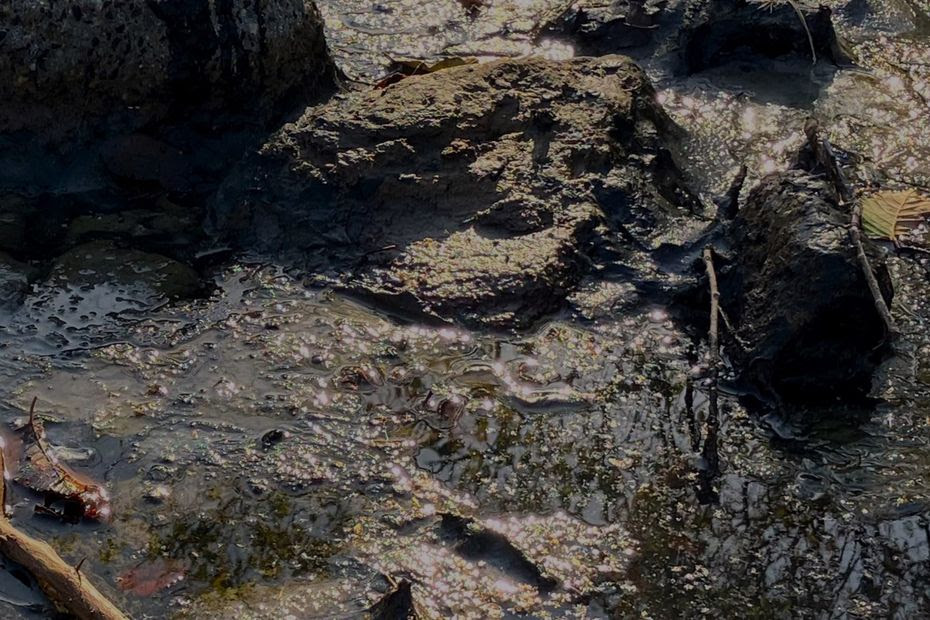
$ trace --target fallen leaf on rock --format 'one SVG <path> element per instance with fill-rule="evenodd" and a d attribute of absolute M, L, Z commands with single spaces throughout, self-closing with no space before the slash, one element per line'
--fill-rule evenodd
<path fill-rule="evenodd" d="M 865 232 L 871 237 L 898 243 L 902 236 L 913 231 L 923 224 L 930 224 L 930 199 L 912 190 L 890 191 L 881 192 L 862 198 L 862 225 Z"/>
<path fill-rule="evenodd" d="M 93 519 L 108 520 L 111 515 L 109 496 L 105 488 L 61 462 L 56 455 L 53 447 L 48 443 L 43 423 L 35 415 L 35 405 L 37 399 L 33 399 L 28 422 L 22 430 L 23 447 L 18 470 L 13 477 L 16 482 L 46 496 L 47 502 L 42 512 L 53 514 L 68 520 L 79 520 L 83 517 Z M 62 513 L 49 509 L 49 504 L 55 501 L 63 501 L 66 505 Z"/>
<path fill-rule="evenodd" d="M 116 578 L 119 588 L 141 597 L 150 596 L 181 581 L 185 576 L 188 568 L 185 562 L 179 560 L 163 558 L 159 558 L 151 561 L 146 561 L 126 571 Z"/>

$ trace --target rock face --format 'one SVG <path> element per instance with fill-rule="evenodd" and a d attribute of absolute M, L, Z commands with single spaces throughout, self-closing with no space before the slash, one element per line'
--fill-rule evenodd
<path fill-rule="evenodd" d="M 725 283 L 724 299 L 739 300 L 737 335 L 740 341 L 729 347 L 736 363 L 751 380 L 785 401 L 828 403 L 839 397 L 866 396 L 871 386 L 871 376 L 877 362 L 876 356 L 885 332 L 857 260 L 848 232 L 849 214 L 839 208 L 832 188 L 825 179 L 798 169 L 764 178 L 749 196 L 736 221 L 737 264 Z M 882 281 L 887 280 L 881 261 L 872 261 Z"/>
<path fill-rule="evenodd" d="M 22 301 L 28 288 L 30 281 L 31 269 L 25 264 L 15 260 L 8 255 L 0 251 L 0 311 L 15 309 Z"/>
<path fill-rule="evenodd" d="M 661 17 L 668 17 L 662 3 L 640 0 L 620 0 L 611 3 L 595 2 L 579 2 L 560 12 L 541 29 L 540 39 L 553 38 L 570 42 L 580 55 L 599 55 L 619 52 L 648 44 L 654 39 Z"/>
<path fill-rule="evenodd" d="M 832 12 L 827 6 L 794 8 L 789 2 L 775 2 L 770 5 L 742 0 L 697 0 L 689 5 L 679 36 L 680 61 L 679 70 L 686 74 L 695 73 L 751 53 L 768 57 L 791 55 L 810 58 L 812 45 L 818 57 L 840 65 L 850 63 L 850 57 L 838 38 L 832 22 Z"/>
<path fill-rule="evenodd" d="M 416 307 L 446 317 L 499 326 L 525 325 L 559 306 L 587 269 L 586 249 L 612 226 L 622 227 L 645 247 L 666 221 L 694 206 L 668 151 L 674 126 L 657 104 L 646 76 L 631 60 L 618 56 L 557 63 L 537 59 L 511 60 L 462 67 L 406 79 L 386 89 L 353 94 L 307 112 L 297 123 L 287 126 L 235 172 L 220 191 L 211 211 L 214 230 L 239 244 L 283 251 L 313 265 L 351 274 L 349 288 L 411 301 Z"/>
<path fill-rule="evenodd" d="M 184 114 L 186 109 L 222 107 L 223 114 L 242 108 L 259 119 L 273 113 L 291 96 L 315 92 L 333 82 L 334 70 L 326 49 L 320 15 L 310 0 L 9 0 L 0 4 L 0 135 L 28 132 L 32 141 L 43 138 L 53 141 L 91 130 L 103 119 L 110 134 L 117 127 L 133 129 L 170 114 Z"/>

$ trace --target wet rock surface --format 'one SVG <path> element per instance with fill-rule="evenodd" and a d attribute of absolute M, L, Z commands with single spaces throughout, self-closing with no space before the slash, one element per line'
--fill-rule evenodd
<path fill-rule="evenodd" d="M 473 231 L 474 239 L 535 239 L 576 220 L 596 223 L 577 238 L 593 242 L 570 255 L 587 257 L 567 297 L 567 313 L 547 315 L 534 330 L 519 333 L 412 322 L 395 284 L 378 310 L 331 289 L 306 288 L 306 280 L 364 287 L 402 269 L 405 254 L 419 239 L 360 258 L 341 229 L 320 246 L 322 269 L 309 274 L 277 256 L 255 254 L 239 263 L 220 248 L 201 246 L 194 195 L 211 191 L 201 176 L 223 174 L 223 148 L 143 130 L 94 160 L 95 172 L 125 195 L 85 184 L 94 175 L 49 175 L 60 189 L 0 202 L 0 245 L 14 257 L 14 287 L 28 274 L 24 304 L 0 324 L 0 418 L 15 428 L 37 395 L 54 452 L 111 489 L 113 522 L 71 526 L 33 515 L 34 498 L 18 486 L 10 498 L 16 524 L 43 537 L 133 616 L 209 618 L 362 617 L 398 591 L 424 617 L 921 617 L 927 614 L 930 380 L 926 258 L 884 250 L 902 340 L 872 381 L 878 404 L 830 404 L 809 417 L 793 401 L 762 419 L 729 392 L 719 394 L 717 505 L 702 504 L 697 492 L 709 426 L 705 306 L 698 327 L 686 330 L 662 302 L 697 280 L 690 265 L 708 239 L 718 246 L 721 273 L 740 262 L 709 218 L 630 201 L 587 159 L 578 187 L 590 187 L 595 214 L 558 211 L 535 190 L 488 202 L 488 180 L 474 182 L 479 204 L 452 232 Z M 796 172 L 765 176 L 791 165 L 808 115 L 818 116 L 834 144 L 858 152 L 853 181 L 926 185 L 930 46 L 913 6 L 831 2 L 838 30 L 851 37 L 867 72 L 816 67 L 797 49 L 780 59 L 788 73 L 754 72 L 758 63 L 727 62 L 689 76 L 670 76 L 675 55 L 658 47 L 642 64 L 658 86 L 662 105 L 687 132 L 683 160 L 709 196 L 725 193 L 735 164 L 747 164 L 743 235 L 763 227 L 796 253 L 763 238 L 758 245 L 785 259 L 772 265 L 750 246 L 746 264 L 769 280 L 810 283 L 832 268 L 859 292 L 838 250 L 846 214 L 833 218 L 834 201 L 821 178 Z M 502 0 L 468 11 L 458 1 L 365 3 L 324 0 L 339 58 L 365 77 L 390 56 L 524 52 L 537 35 L 538 17 L 564 2 Z M 425 162 L 392 142 L 377 150 L 377 130 L 350 116 L 347 101 L 334 131 L 307 126 L 344 181 L 378 177 L 367 161 L 400 175 L 404 158 Z M 745 340 L 772 346 L 755 324 L 788 339 L 804 325 L 782 322 L 751 291 L 722 298 Z M 0 616 L 22 619 L 53 610 L 15 567 L 0 571 Z M 533 166 L 528 176 L 501 176 L 534 188 L 547 164 L 521 153 L 552 121 L 528 124 L 515 112 L 518 134 L 495 137 L 492 151 Z M 190 286 L 195 278 L 178 262 L 196 265 L 209 286 L 184 300 L 158 285 L 163 275 Z M 629 165 L 652 193 L 668 198 L 660 156 L 652 169 L 641 160 Z M 435 270 L 444 235 L 436 235 L 409 264 Z M 770 293 L 795 316 L 813 318 L 787 284 Z M 333 146 L 344 130 L 364 138 L 357 153 Z M 739 326 L 733 304 L 743 299 L 759 322 Z M 809 297 L 830 309 L 842 292 L 809 289 Z M 736 342 L 724 341 L 724 357 L 745 367 Z M 832 358 L 816 371 L 846 382 Z M 466 251 L 475 273 L 500 277 L 495 263 L 480 267 Z M 477 319 L 497 326 L 514 308 Z M 790 396 L 798 393 L 791 373 L 778 385 Z M 865 331 L 843 316 L 834 331 Z M 565 46 L 540 43 L 539 54 L 565 53 Z M 409 187 L 422 191 L 429 176 L 419 171 Z M 609 92 L 566 81 L 572 92 Z M 793 218 L 774 218 L 775 206 L 792 210 Z M 409 106 L 428 121 L 428 103 Z M 579 134 L 601 148 L 600 138 L 580 128 Z M 294 137 L 293 152 L 314 151 Z M 392 228 L 375 215 L 371 229 Z M 827 331 L 827 348 L 844 344 Z M 578 109 L 598 111 L 587 97 Z M 403 231 L 413 225 L 393 212 Z"/>
<path fill-rule="evenodd" d="M 0 252 L 0 309 L 9 310 L 18 306 L 25 297 L 30 280 L 30 275 L 33 271 L 29 266 L 16 260 L 4 253 Z"/>
<path fill-rule="evenodd" d="M 822 58 L 839 65 L 850 64 L 851 58 L 847 49 L 838 38 L 832 22 L 832 9 L 823 5 L 813 7 L 792 2 L 751 2 L 744 0 L 699 0 L 688 5 L 679 37 L 680 57 L 680 71 L 689 74 L 705 70 L 731 60 L 745 60 L 747 53 L 771 58 L 788 55 L 809 59 L 813 63 Z"/>
<path fill-rule="evenodd" d="M 827 403 L 843 398 L 864 397 L 871 390 L 871 377 L 879 358 L 885 331 L 864 278 L 849 233 L 849 214 L 839 206 L 834 189 L 826 178 L 798 169 L 766 177 L 750 192 L 735 221 L 735 265 L 726 278 L 722 293 L 735 311 L 737 324 L 732 349 L 734 360 L 744 376 L 774 396 L 788 400 Z M 883 262 L 872 260 L 879 277 L 887 283 Z"/>
<path fill-rule="evenodd" d="M 557 308 L 587 269 L 589 249 L 614 226 L 626 226 L 637 241 L 648 247 L 675 217 L 686 217 L 697 207 L 669 153 L 675 146 L 674 127 L 654 99 L 654 92 L 643 74 L 628 58 L 607 57 L 558 63 L 532 59 L 463 67 L 406 79 L 383 90 L 353 94 L 325 106 L 309 109 L 297 123 L 287 126 L 234 174 L 214 202 L 212 222 L 215 230 L 242 245 L 282 251 L 312 265 L 322 257 L 331 266 L 340 256 L 354 273 L 350 288 L 380 296 L 412 296 L 423 310 L 443 316 L 503 326 L 524 325 Z"/>
<path fill-rule="evenodd" d="M 292 95 L 313 93 L 332 81 L 333 73 L 322 32 L 322 21 L 313 3 L 296 0 L 206 2 L 197 0 L 135 2 L 120 0 L 101 2 L 90 0 L 38 2 L 15 0 L 0 6 L 0 107 L 0 133 L 7 137 L 26 131 L 33 142 L 56 141 L 106 121 L 106 133 L 122 126 L 135 128 L 183 109 L 221 106 L 224 114 L 244 105 L 255 116 L 268 115 Z"/>
<path fill-rule="evenodd" d="M 656 40 L 661 22 L 673 19 L 665 0 L 657 1 L 630 0 L 606 3 L 596 2 L 580 2 L 558 12 L 544 24 L 539 35 L 540 39 L 553 38 L 571 43 L 580 55 L 599 55 L 615 53 L 644 46 Z"/>

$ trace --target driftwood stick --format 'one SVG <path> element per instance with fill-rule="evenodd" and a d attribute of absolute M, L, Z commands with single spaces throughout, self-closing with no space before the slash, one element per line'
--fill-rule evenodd
<path fill-rule="evenodd" d="M 4 500 L 4 509 L 0 519 L 0 552 L 6 557 L 26 569 L 37 581 L 43 591 L 49 599 L 81 620 L 128 620 L 126 616 L 81 575 L 80 571 L 66 563 L 49 544 L 34 538 L 17 529 L 6 516 Z M 5 465 L 2 451 L 0 451 L 0 497 L 5 498 Z"/>
<path fill-rule="evenodd" d="M 863 244 L 861 226 L 862 202 L 855 198 L 853 190 L 838 163 L 832 147 L 827 139 L 821 136 L 817 122 L 811 118 L 805 126 L 805 133 L 815 158 L 820 165 L 824 168 L 838 195 L 840 204 L 851 204 L 849 231 L 850 237 L 856 253 L 856 257 L 873 299 L 876 310 L 883 322 L 889 337 L 894 340 L 899 333 L 885 300 Z"/>
<path fill-rule="evenodd" d="M 710 294 L 710 317 L 708 335 L 710 383 L 708 389 L 708 416 L 706 422 L 707 432 L 702 450 L 703 468 L 699 473 L 698 498 L 702 504 L 715 503 L 720 499 L 713 487 L 713 481 L 719 474 L 718 432 L 719 426 L 718 386 L 720 369 L 719 336 L 720 296 L 717 278 L 713 260 L 713 249 L 709 246 L 703 250 L 703 259 L 708 277 Z"/>

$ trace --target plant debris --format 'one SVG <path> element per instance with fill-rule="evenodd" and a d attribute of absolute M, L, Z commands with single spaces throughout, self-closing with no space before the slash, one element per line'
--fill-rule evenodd
<path fill-rule="evenodd" d="M 45 506 L 36 506 L 36 512 L 59 517 L 66 521 L 77 522 L 83 518 L 104 520 L 108 520 L 111 515 L 109 496 L 105 488 L 67 466 L 58 459 L 53 448 L 47 440 L 43 423 L 35 416 L 35 407 L 37 399 L 33 398 L 30 410 L 29 421 L 23 429 L 23 450 L 19 468 L 14 477 L 16 482 L 44 495 L 46 499 Z M 61 502 L 63 506 L 60 511 L 51 507 L 54 502 Z"/>
<path fill-rule="evenodd" d="M 912 190 L 904 191 L 884 191 L 862 198 L 862 225 L 865 232 L 872 238 L 900 243 L 904 237 L 922 225 L 930 224 L 930 199 Z"/>

